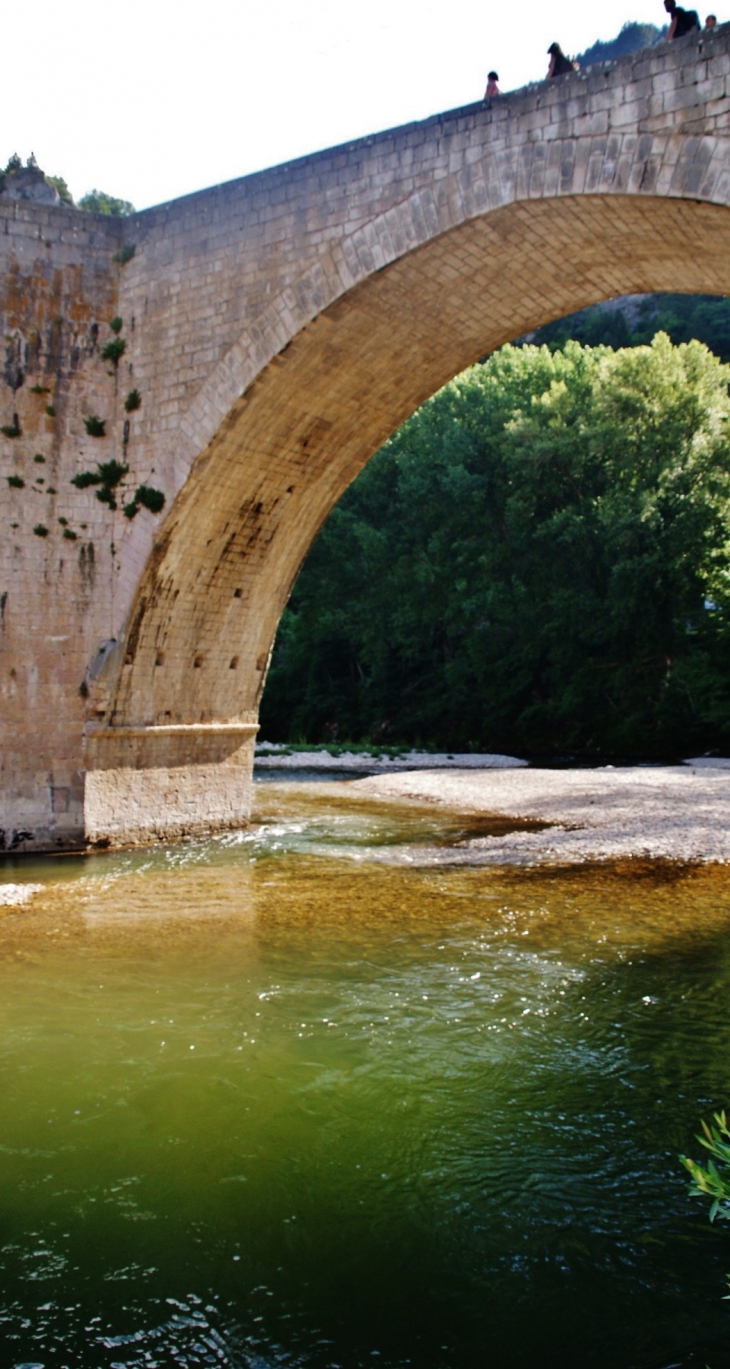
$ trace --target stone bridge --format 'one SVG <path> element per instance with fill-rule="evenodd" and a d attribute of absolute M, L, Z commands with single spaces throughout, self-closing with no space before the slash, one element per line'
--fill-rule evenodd
<path fill-rule="evenodd" d="M 730 25 L 503 97 L 367 138 L 116 221 L 0 193 L 0 310 L 5 358 L 0 411 L 0 697 L 2 701 L 1 845 L 20 850 L 145 841 L 240 825 L 247 819 L 257 712 L 277 623 L 305 554 L 331 508 L 386 437 L 425 399 L 462 368 L 506 341 L 567 312 L 620 294 L 659 291 L 730 293 Z"/>

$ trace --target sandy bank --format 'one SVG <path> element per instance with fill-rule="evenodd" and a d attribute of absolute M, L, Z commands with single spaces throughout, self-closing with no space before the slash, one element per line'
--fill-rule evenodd
<path fill-rule="evenodd" d="M 548 829 L 473 839 L 452 850 L 438 852 L 438 863 L 490 864 L 495 863 L 574 863 L 630 857 L 661 858 L 685 861 L 730 861 L 730 773 L 726 763 L 705 761 L 678 766 L 580 770 L 509 769 L 485 771 L 415 772 L 368 777 L 348 785 L 349 792 L 390 802 L 434 803 L 456 811 L 539 819 L 554 824 Z"/>

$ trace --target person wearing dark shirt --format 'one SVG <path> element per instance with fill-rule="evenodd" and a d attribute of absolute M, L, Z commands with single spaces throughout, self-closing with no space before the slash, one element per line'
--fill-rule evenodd
<path fill-rule="evenodd" d="M 706 17 L 705 24 L 705 30 L 712 31 L 717 25 L 717 19 L 714 14 L 710 14 Z"/>
<path fill-rule="evenodd" d="M 565 56 L 558 42 L 553 42 L 548 49 L 550 60 L 547 76 L 548 79 L 572 72 L 574 71 L 573 63 Z"/>
<path fill-rule="evenodd" d="M 671 18 L 670 26 L 666 36 L 670 40 L 682 37 L 693 30 L 700 28 L 699 19 L 696 11 L 688 11 L 676 4 L 676 0 L 664 0 L 664 8 Z"/>

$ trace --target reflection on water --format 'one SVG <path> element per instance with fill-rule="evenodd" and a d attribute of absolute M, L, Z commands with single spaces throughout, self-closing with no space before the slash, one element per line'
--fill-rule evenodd
<path fill-rule="evenodd" d="M 0 1365 L 103 1369 L 187 1365 L 472 1369 L 476 1366 L 616 1369 L 730 1365 L 728 1305 L 722 1302 L 730 1239 L 690 1203 L 675 1154 L 691 1145 L 699 1116 L 728 1101 L 730 878 L 723 870 L 636 866 L 565 871 L 418 868 L 417 847 L 462 840 L 475 825 L 419 810 L 385 810 L 319 785 L 317 795 L 278 785 L 259 789 L 262 823 L 251 832 L 162 851 L 8 864 L 0 878 L 44 884 L 34 903 L 0 916 Z"/>

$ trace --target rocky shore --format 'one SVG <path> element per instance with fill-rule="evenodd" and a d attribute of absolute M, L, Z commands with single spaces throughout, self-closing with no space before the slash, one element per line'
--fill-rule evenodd
<path fill-rule="evenodd" d="M 416 771 L 363 778 L 348 785 L 348 793 L 391 803 L 435 804 L 458 812 L 503 815 L 551 824 L 545 828 L 471 839 L 454 848 L 432 853 L 439 864 L 563 864 L 631 858 L 711 862 L 730 862 L 730 762 L 703 758 L 683 765 L 570 770 L 520 768 L 484 770 Z"/>
<path fill-rule="evenodd" d="M 525 767 L 528 762 L 512 756 L 488 753 L 437 753 L 414 750 L 406 750 L 393 753 L 386 751 L 351 750 L 336 747 L 307 750 L 293 750 L 283 744 L 265 743 L 256 746 L 255 771 L 262 775 L 268 772 L 346 772 L 366 774 L 399 772 L 428 769 L 475 770 Z"/>

